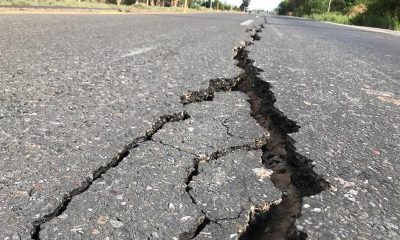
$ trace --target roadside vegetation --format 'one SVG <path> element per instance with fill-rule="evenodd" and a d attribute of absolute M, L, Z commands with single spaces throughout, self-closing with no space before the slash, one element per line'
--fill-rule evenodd
<path fill-rule="evenodd" d="M 65 0 L 61 1 L 53 0 L 42 0 L 38 1 L 26 0 L 0 0 L 0 5 L 7 6 L 52 6 L 69 7 L 73 7 L 94 8 L 111 8 L 115 7 L 115 4 L 110 4 L 105 2 L 89 1 L 84 1 L 80 2 L 73 0 Z"/>
<path fill-rule="evenodd" d="M 194 11 L 211 9 L 225 11 L 227 10 L 240 11 L 243 4 L 247 4 L 248 7 L 249 0 L 243 0 L 243 3 L 240 7 L 225 3 L 220 0 L 170 0 L 0 0 L 0 5 L 7 6 L 49 6 L 68 7 L 91 8 L 115 8 L 117 7 L 135 10 L 171 11 L 176 12 L 182 11 L 186 3 L 190 11 Z"/>
<path fill-rule="evenodd" d="M 290 15 L 308 18 L 315 20 L 334 22 L 344 24 L 349 24 L 389 29 L 396 30 L 400 30 L 400 0 L 283 0 L 276 10 L 279 15 Z"/>

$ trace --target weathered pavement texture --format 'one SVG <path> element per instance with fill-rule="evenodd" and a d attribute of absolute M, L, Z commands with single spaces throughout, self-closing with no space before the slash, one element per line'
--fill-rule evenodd
<path fill-rule="evenodd" d="M 250 48 L 250 57 L 256 62 L 256 66 L 265 70 L 262 74 L 263 79 L 271 83 L 277 100 L 276 106 L 290 118 L 296 120 L 301 127 L 300 131 L 290 135 L 295 139 L 298 152 L 314 161 L 316 171 L 331 183 L 331 188 L 315 196 L 304 199 L 301 218 L 297 222 L 297 227 L 308 234 L 309 239 L 400 239 L 400 193 L 399 189 L 400 179 L 400 128 L 400 37 L 331 25 L 322 23 L 292 18 L 276 17 L 268 17 L 260 42 Z"/>
<path fill-rule="evenodd" d="M 230 137 L 221 122 L 225 118 L 234 117 L 244 113 L 250 118 L 248 104 L 243 97 L 229 92 L 218 102 L 206 102 L 187 111 L 191 118 L 183 122 L 166 124 L 153 138 L 152 143 L 147 143 L 132 150 L 130 155 L 118 167 L 111 170 L 89 190 L 73 199 L 65 212 L 56 219 L 42 226 L 41 239 L 74 238 L 101 238 L 108 237 L 130 239 L 159 239 L 177 238 L 187 235 L 190 239 L 194 237 L 197 228 L 206 218 L 219 226 L 203 233 L 218 239 L 227 239 L 244 230 L 253 206 L 272 205 L 280 200 L 280 193 L 267 178 L 263 177 L 260 172 L 266 171 L 261 162 L 261 150 L 255 151 L 236 150 L 218 159 L 200 160 L 197 167 L 194 159 L 204 155 L 210 155 L 219 149 L 227 149 L 234 144 L 255 146 L 255 141 L 263 132 L 255 122 L 242 126 L 245 131 L 248 127 L 251 132 L 244 131 L 236 137 Z M 186 180 L 190 174 L 190 168 L 198 168 L 198 172 L 190 181 Z M 99 225 L 100 218 L 105 220 Z"/>
<path fill-rule="evenodd" d="M 262 148 L 270 136 L 268 131 L 258 125 L 252 116 L 246 94 L 238 92 L 214 93 L 212 101 L 185 104 L 181 103 L 181 96 L 189 91 L 207 88 L 211 79 L 236 79 L 243 70 L 236 66 L 233 48 L 245 40 L 251 40 L 245 26 L 239 25 L 249 16 L 234 15 L 123 16 L 1 15 L 0 88 L 1 145 L 0 212 L 0 239 L 62 239 L 113 238 L 140 239 L 147 238 L 182 239 L 211 237 L 219 239 L 240 237 L 257 209 L 267 210 L 281 201 L 281 191 L 270 181 L 271 171 L 262 164 Z M 255 19 L 254 24 L 262 23 L 261 19 Z"/>
<path fill-rule="evenodd" d="M 1 66 L 0 127 L 0 239 L 303 239 L 307 236 L 312 239 L 396 239 L 399 235 L 398 223 L 400 205 L 398 200 L 399 166 L 396 162 L 399 148 L 398 113 L 399 40 L 390 36 L 347 29 L 305 20 L 244 15 L 215 14 L 199 15 L 120 16 L 0 15 L 0 62 Z M 249 19 L 255 20 L 251 26 L 239 25 Z M 312 169 L 314 160 L 317 173 Z"/>

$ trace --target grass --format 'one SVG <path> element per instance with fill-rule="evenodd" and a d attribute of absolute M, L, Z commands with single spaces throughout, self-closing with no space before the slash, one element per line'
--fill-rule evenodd
<path fill-rule="evenodd" d="M 130 10 L 144 10 L 157 11 L 176 12 L 182 12 L 184 8 L 180 7 L 168 7 L 154 6 L 150 6 L 146 4 L 140 3 L 139 4 L 135 4 L 131 5 L 128 6 Z M 200 8 L 189 8 L 188 11 L 192 12 L 208 10 L 203 7 Z"/>
<path fill-rule="evenodd" d="M 366 26 L 389 29 L 396 30 L 400 30 L 400 22 L 397 18 L 393 18 L 389 16 L 378 16 L 365 14 L 361 14 L 356 16 L 351 19 L 351 23 L 355 25 Z"/>
<path fill-rule="evenodd" d="M 400 20 L 396 18 L 393 18 L 389 16 L 379 16 L 363 13 L 364 14 L 359 14 L 355 16 L 350 16 L 346 15 L 336 12 L 330 12 L 332 13 L 314 14 L 303 17 L 314 20 L 323 21 L 333 22 L 343 24 L 355 25 L 372 27 L 388 29 L 396 30 L 400 30 Z"/>
<path fill-rule="evenodd" d="M 25 6 L 29 7 L 30 6 L 42 6 L 67 7 L 90 8 L 99 8 L 108 9 L 117 8 L 125 10 L 129 12 L 153 11 L 168 12 L 180 12 L 184 11 L 182 7 L 172 7 L 150 6 L 143 3 L 128 5 L 122 4 L 118 7 L 116 4 L 108 3 L 100 3 L 95 0 L 89 0 L 81 1 L 80 3 L 76 0 L 40 0 L 37 2 L 34 0 L 0 0 L 0 5 L 11 6 L 18 6 L 20 7 Z M 198 9 L 188 9 L 188 11 L 193 12 L 205 10 L 203 7 Z"/>
<path fill-rule="evenodd" d="M 335 12 L 331 12 L 329 13 L 317 14 L 313 14 L 305 17 L 313 20 L 324 21 L 333 22 L 343 24 L 351 24 L 350 19 L 351 18 L 346 15 L 344 15 L 340 13 Z"/>
<path fill-rule="evenodd" d="M 40 0 L 37 2 L 33 0 L 0 0 L 0 5 L 11 6 L 51 6 L 68 7 L 72 7 L 93 8 L 113 8 L 118 7 L 114 4 L 100 3 L 96 2 L 86 1 L 82 1 L 80 4 L 78 1 L 74 0 L 64 0 L 60 1 L 54 0 Z"/>

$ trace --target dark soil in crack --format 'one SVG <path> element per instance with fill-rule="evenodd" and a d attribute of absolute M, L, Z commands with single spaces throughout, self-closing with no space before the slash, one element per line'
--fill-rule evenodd
<path fill-rule="evenodd" d="M 289 119 L 278 109 L 274 105 L 276 100 L 271 88 L 270 84 L 262 80 L 259 76 L 263 70 L 254 66 L 254 61 L 249 58 L 249 51 L 244 48 L 239 49 L 235 58 L 238 62 L 237 66 L 244 70 L 239 78 L 240 80 L 232 90 L 240 91 L 248 96 L 251 105 L 252 115 L 261 126 L 267 129 L 272 134 L 269 142 L 263 146 L 263 153 L 262 160 L 265 167 L 274 171 L 271 180 L 274 184 L 282 193 L 282 203 L 273 206 L 265 212 L 261 211 L 254 213 L 245 232 L 240 237 L 241 240 L 252 239 L 306 239 L 306 234 L 297 230 L 295 226 L 295 220 L 301 215 L 302 199 L 305 196 L 309 196 L 314 195 L 328 188 L 329 184 L 317 174 L 313 170 L 312 161 L 298 154 L 294 146 L 294 141 L 287 134 L 299 131 L 299 126 L 293 121 Z M 255 41 L 261 38 L 257 35 L 257 39 L 252 36 Z M 255 31 L 261 33 L 261 27 Z"/>
<path fill-rule="evenodd" d="M 183 104 L 201 101 L 212 101 L 215 92 L 226 91 L 238 91 L 248 95 L 252 116 L 259 125 L 267 129 L 271 135 L 270 139 L 262 147 L 263 152 L 262 161 L 266 168 L 273 170 L 271 180 L 282 193 L 282 202 L 265 210 L 257 210 L 251 214 L 247 229 L 240 237 L 241 240 L 281 239 L 300 240 L 308 238 L 306 233 L 298 231 L 295 225 L 296 218 L 300 217 L 303 197 L 317 194 L 329 187 L 329 183 L 313 171 L 312 161 L 297 153 L 294 144 L 294 140 L 287 135 L 296 132 L 301 128 L 293 121 L 289 119 L 278 109 L 274 105 L 276 99 L 269 83 L 262 80 L 259 76 L 263 70 L 254 66 L 254 61 L 249 58 L 249 52 L 246 48 L 254 44 L 251 41 L 234 49 L 238 52 L 234 59 L 238 61 L 237 66 L 244 71 L 237 78 L 229 79 L 217 79 L 211 80 L 208 89 L 197 92 L 191 92 L 181 98 Z M 261 25 L 248 31 L 254 42 L 261 39 L 259 34 L 265 26 Z"/>
<path fill-rule="evenodd" d="M 312 161 L 297 153 L 294 145 L 294 141 L 287 134 L 299 131 L 299 126 L 293 121 L 289 119 L 278 109 L 274 105 L 276 100 L 271 88 L 270 84 L 262 80 L 259 76 L 263 70 L 254 66 L 254 61 L 249 58 L 249 51 L 244 48 L 240 48 L 235 58 L 238 62 L 237 66 L 243 69 L 239 82 L 232 90 L 239 91 L 249 96 L 249 101 L 251 105 L 252 115 L 260 125 L 267 129 L 272 134 L 269 142 L 263 146 L 263 153 L 262 160 L 265 167 L 274 171 L 271 180 L 274 184 L 282 193 L 282 203 L 272 206 L 269 210 L 253 213 L 247 229 L 240 237 L 241 240 L 252 239 L 304 239 L 308 236 L 304 232 L 299 232 L 295 226 L 295 220 L 301 215 L 302 199 L 305 196 L 309 196 L 314 195 L 328 188 L 329 184 L 317 174 L 313 170 Z"/>

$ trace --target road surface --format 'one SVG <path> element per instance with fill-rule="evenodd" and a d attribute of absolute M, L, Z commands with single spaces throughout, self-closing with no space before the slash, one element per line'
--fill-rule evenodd
<path fill-rule="evenodd" d="M 399 164 L 400 148 L 400 37 L 392 35 L 298 19 L 281 17 L 269 17 L 260 41 L 250 49 L 250 57 L 256 61 L 256 65 L 265 70 L 261 77 L 273 85 L 273 91 L 277 99 L 276 106 L 290 118 L 297 121 L 301 128 L 298 132 L 291 135 L 296 142 L 297 152 L 315 161 L 315 170 L 331 183 L 330 189 L 312 197 L 304 199 L 301 218 L 297 221 L 297 227 L 307 232 L 309 239 L 400 239 L 400 218 Z"/>
<path fill-rule="evenodd" d="M 292 18 L 230 14 L 193 14 L 189 15 L 0 15 L 0 34 L 0 106 L 0 235 L 1 239 L 286 239 L 290 238 L 329 239 L 395 239 L 400 237 L 398 226 L 400 216 L 399 185 L 399 115 L 400 38 L 382 33 L 376 33 Z"/>

